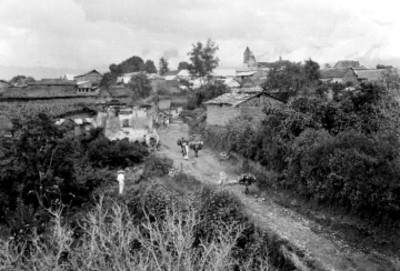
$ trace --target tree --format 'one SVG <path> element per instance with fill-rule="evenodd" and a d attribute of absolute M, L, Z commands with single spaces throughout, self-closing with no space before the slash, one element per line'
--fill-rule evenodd
<path fill-rule="evenodd" d="M 185 70 L 189 69 L 189 65 L 191 65 L 185 61 L 183 61 L 179 63 L 178 66 L 178 70 Z"/>
<path fill-rule="evenodd" d="M 153 61 L 151 60 L 147 60 L 144 65 L 144 70 L 148 73 L 157 73 L 157 70 L 155 65 Z"/>
<path fill-rule="evenodd" d="M 115 74 L 111 72 L 108 72 L 104 74 L 100 83 L 100 87 L 104 87 L 107 88 L 109 87 L 116 82 L 116 78 Z M 114 63 L 113 65 L 115 65 Z"/>
<path fill-rule="evenodd" d="M 309 84 L 320 79 L 321 76 L 319 71 L 320 69 L 320 65 L 316 62 L 312 61 L 311 58 L 309 60 L 305 61 L 304 70 L 305 75 L 306 83 Z"/>
<path fill-rule="evenodd" d="M 376 69 L 393 69 L 393 67 L 394 66 L 390 65 L 377 64 Z"/>
<path fill-rule="evenodd" d="M 292 62 L 288 62 L 283 68 L 273 67 L 268 73 L 267 79 L 263 85 L 263 88 L 270 91 L 287 92 L 293 94 L 297 93 L 303 86 L 305 82 L 305 75 L 304 70 L 301 63 Z"/>
<path fill-rule="evenodd" d="M 211 77 L 212 71 L 218 66 L 219 60 L 215 55 L 218 49 L 219 49 L 217 45 L 210 39 L 208 39 L 205 47 L 201 42 L 197 42 L 197 44 L 193 45 L 192 51 L 188 53 L 191 62 L 188 68 L 190 73 L 192 77 L 200 79 L 200 83 L 203 84 L 203 80 L 209 81 Z"/>
<path fill-rule="evenodd" d="M 141 73 L 133 76 L 128 84 L 128 86 L 134 93 L 136 95 L 142 98 L 148 97 L 151 93 L 152 89 L 150 82 L 145 73 Z"/>
<path fill-rule="evenodd" d="M 383 80 L 385 85 L 388 89 L 399 90 L 400 88 L 400 77 L 398 71 L 398 70 L 393 69 L 389 69 L 387 70 L 382 72 Z"/>
<path fill-rule="evenodd" d="M 18 76 L 14 76 L 10 81 L 11 84 L 26 84 L 37 81 L 33 78 L 33 77 L 21 75 L 16 75 Z"/>
<path fill-rule="evenodd" d="M 162 57 L 161 56 L 159 63 L 159 71 L 160 75 L 162 75 L 168 72 L 169 72 L 168 64 L 167 60 Z"/>

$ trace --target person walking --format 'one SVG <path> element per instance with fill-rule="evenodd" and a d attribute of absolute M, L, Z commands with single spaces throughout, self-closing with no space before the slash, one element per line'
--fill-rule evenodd
<path fill-rule="evenodd" d="M 125 172 L 122 170 L 120 170 L 118 171 L 117 180 L 119 184 L 119 194 L 122 195 L 124 187 L 125 177 Z"/>

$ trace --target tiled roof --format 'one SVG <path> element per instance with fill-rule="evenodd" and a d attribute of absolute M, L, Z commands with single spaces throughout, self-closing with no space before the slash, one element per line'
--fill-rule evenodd
<path fill-rule="evenodd" d="M 206 102 L 203 103 L 206 104 L 218 104 L 218 105 L 223 104 L 232 105 L 230 106 L 235 107 L 247 100 L 257 95 L 258 93 L 257 94 L 253 94 L 237 92 L 229 92 L 231 93 L 226 93 Z"/>
<path fill-rule="evenodd" d="M 256 71 L 237 71 L 235 76 L 250 76 L 258 72 Z"/>
<path fill-rule="evenodd" d="M 334 68 L 341 69 L 352 68 L 356 68 L 360 67 L 360 65 L 359 61 L 347 60 L 340 60 L 342 61 L 338 61 L 335 65 Z"/>
<path fill-rule="evenodd" d="M 234 88 L 233 91 L 240 93 L 259 93 L 263 91 L 264 90 L 260 87 L 251 87 L 247 88 Z"/>
<path fill-rule="evenodd" d="M 383 74 L 383 72 L 389 71 L 386 69 L 371 69 L 357 70 L 355 69 L 354 71 L 358 77 L 359 81 L 360 80 L 377 81 L 382 80 Z"/>
<path fill-rule="evenodd" d="M 320 70 L 321 78 L 322 79 L 343 78 L 345 74 L 350 70 L 348 69 L 323 69 L 325 70 Z"/>
<path fill-rule="evenodd" d="M 44 80 L 33 82 L 29 82 L 28 85 L 54 85 L 52 86 L 59 85 L 75 85 L 75 83 L 70 81 L 55 79 L 47 79 L 49 80 Z"/>
<path fill-rule="evenodd" d="M 98 73 L 99 75 L 103 75 L 101 73 L 96 70 L 91 70 L 93 71 L 90 71 L 84 74 L 80 75 L 73 76 L 75 77 L 73 78 L 81 77 L 85 76 L 91 73 Z"/>

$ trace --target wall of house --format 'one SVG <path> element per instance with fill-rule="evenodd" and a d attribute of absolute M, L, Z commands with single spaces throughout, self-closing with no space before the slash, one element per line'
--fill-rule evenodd
<path fill-rule="evenodd" d="M 24 97 L 30 97 L 34 98 L 43 97 L 59 97 L 76 96 L 76 91 L 74 85 L 31 85 L 23 88 L 13 87 L 6 89 L 4 93 L 3 92 L 3 97 L 15 98 Z"/>
<path fill-rule="evenodd" d="M 358 84 L 358 78 L 356 74 L 355 74 L 353 70 L 349 69 L 349 71 L 344 75 L 342 79 L 342 83 L 345 84 L 348 82 L 351 82 L 353 86 L 357 86 Z"/>
<path fill-rule="evenodd" d="M 216 125 L 225 126 L 228 121 L 240 115 L 250 115 L 255 119 L 260 120 L 264 117 L 263 108 L 267 106 L 268 107 L 277 107 L 283 104 L 279 101 L 271 97 L 264 95 L 260 95 L 240 104 L 238 107 L 233 107 L 229 105 L 214 105 L 212 104 L 206 105 L 207 109 L 207 125 Z"/>
<path fill-rule="evenodd" d="M 210 125 L 216 125 L 225 126 L 228 121 L 233 118 L 239 116 L 241 112 L 241 108 L 235 108 L 229 105 L 221 105 L 223 106 L 210 104 L 206 105 L 207 109 L 207 124 Z"/>
<path fill-rule="evenodd" d="M 74 77 L 78 81 L 89 81 L 95 84 L 99 84 L 102 79 L 102 75 L 93 72 L 83 76 Z"/>

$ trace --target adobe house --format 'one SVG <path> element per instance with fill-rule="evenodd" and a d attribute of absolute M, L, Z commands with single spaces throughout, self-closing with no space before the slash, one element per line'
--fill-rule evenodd
<path fill-rule="evenodd" d="M 363 82 L 380 83 L 384 82 L 384 77 L 385 73 L 387 73 L 390 71 L 387 69 L 354 69 L 354 73 L 355 73 L 360 83 Z"/>
<path fill-rule="evenodd" d="M 103 77 L 103 75 L 99 72 L 95 70 L 93 70 L 89 72 L 81 75 L 74 76 L 74 80 L 78 82 L 83 81 L 89 81 L 94 85 L 99 85 Z"/>
<path fill-rule="evenodd" d="M 340 83 L 346 85 L 346 84 L 350 84 L 354 86 L 358 85 L 359 80 L 357 75 L 354 70 L 350 68 L 344 69 L 338 69 L 334 68 L 332 69 L 326 69 L 320 70 L 321 80 L 321 81 L 325 82 L 336 83 Z"/>
<path fill-rule="evenodd" d="M 5 93 L 5 90 L 13 86 L 12 85 L 12 84 L 6 81 L 2 80 L 0 80 L 0 96 L 4 91 Z"/>
<path fill-rule="evenodd" d="M 261 70 L 243 71 L 237 71 L 235 76 L 238 80 L 239 84 L 244 88 L 250 88 L 260 86 L 266 81 L 267 77 L 267 71 L 263 70 L 259 69 Z"/>
<path fill-rule="evenodd" d="M 258 119 L 262 117 L 263 113 L 262 111 L 264 107 L 272 107 L 279 106 L 284 103 L 258 88 L 243 88 L 234 90 L 230 93 L 226 93 L 213 99 L 203 103 L 207 109 L 207 125 L 215 125 L 224 126 L 232 119 L 242 114 L 250 115 Z"/>
<path fill-rule="evenodd" d="M 67 97 L 76 96 L 76 86 L 74 82 L 55 79 L 51 80 L 44 80 L 33 82 L 28 83 L 28 85 L 23 87 L 10 87 L 5 91 L 3 96 L 9 98 L 48 98 Z"/>
<path fill-rule="evenodd" d="M 92 82 L 90 81 L 80 81 L 76 83 L 77 94 L 80 95 L 96 95 L 97 93 L 98 88 L 92 86 Z"/>

